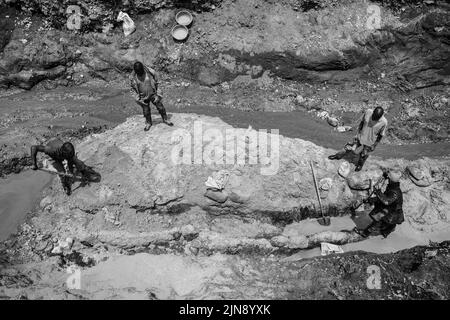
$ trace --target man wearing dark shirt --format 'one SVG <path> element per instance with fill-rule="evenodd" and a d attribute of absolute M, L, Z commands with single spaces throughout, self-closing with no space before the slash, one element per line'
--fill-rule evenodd
<path fill-rule="evenodd" d="M 158 110 L 162 118 L 163 122 L 170 126 L 174 126 L 168 119 L 166 111 L 162 103 L 162 99 L 160 95 L 158 95 L 158 79 L 155 70 L 152 69 L 144 65 L 139 61 L 134 63 L 133 72 L 130 77 L 130 85 L 137 95 L 135 100 L 143 109 L 143 113 L 146 120 L 146 125 L 144 129 L 146 132 L 152 127 L 152 121 L 150 107 L 150 102 L 154 104 Z"/>
<path fill-rule="evenodd" d="M 390 170 L 389 173 L 385 173 L 385 177 L 389 180 L 389 182 L 384 193 L 379 189 L 375 189 L 376 198 L 370 200 L 374 204 L 374 208 L 369 215 L 373 221 L 368 227 L 363 230 L 354 229 L 355 231 L 365 237 L 369 236 L 373 229 L 378 229 L 383 237 L 385 238 L 394 231 L 397 224 L 401 224 L 404 220 L 402 205 L 403 205 L 403 197 L 399 181 L 402 174 L 400 170 L 394 169 L 396 170 Z"/>
<path fill-rule="evenodd" d="M 37 156 L 38 152 L 42 152 L 49 156 L 53 161 L 52 166 L 60 173 L 66 173 L 66 171 L 63 162 L 65 160 L 67 161 L 68 167 L 70 174 L 74 175 L 74 166 L 82 175 L 87 171 L 88 167 L 80 160 L 76 157 L 75 152 L 74 146 L 69 142 L 64 143 L 58 139 L 54 139 L 50 141 L 45 146 L 41 145 L 33 145 L 31 148 L 31 155 L 33 163 L 33 170 L 38 170 L 37 160 Z M 72 181 L 69 177 L 61 175 L 60 177 L 64 190 L 68 196 L 71 194 L 71 185 Z"/>

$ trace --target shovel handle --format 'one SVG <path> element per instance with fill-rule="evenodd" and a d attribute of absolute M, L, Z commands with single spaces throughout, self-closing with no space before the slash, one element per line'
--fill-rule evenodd
<path fill-rule="evenodd" d="M 371 198 L 375 191 L 375 189 L 373 189 L 382 183 L 386 180 L 384 177 L 380 177 L 376 183 L 374 184 L 376 185 L 372 185 L 372 181 L 371 184 L 372 190 L 368 196 L 367 200 L 364 200 L 359 203 L 355 208 L 354 206 L 354 210 L 358 209 L 359 207 L 369 199 Z"/>
<path fill-rule="evenodd" d="M 312 171 L 313 178 L 316 192 L 319 204 L 322 217 L 324 218 L 323 210 L 322 208 L 322 204 L 319 191 L 318 186 L 316 179 L 314 168 L 311 160 L 310 163 L 310 164 Z"/>
<path fill-rule="evenodd" d="M 54 171 L 43 168 L 39 168 L 39 170 L 45 172 L 55 174 L 61 176 L 72 178 L 77 178 L 77 176 L 70 174 Z"/>

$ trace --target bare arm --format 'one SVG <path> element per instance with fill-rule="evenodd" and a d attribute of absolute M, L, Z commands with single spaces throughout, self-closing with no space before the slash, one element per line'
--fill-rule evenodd
<path fill-rule="evenodd" d="M 73 174 L 74 166 L 77 170 L 77 171 L 83 174 L 83 173 L 88 167 L 80 160 L 75 156 L 69 161 L 68 162 L 69 171 Z"/>
<path fill-rule="evenodd" d="M 37 162 L 37 153 L 40 152 L 45 152 L 46 150 L 45 146 L 39 145 L 33 145 L 31 148 L 31 155 L 33 166 L 33 170 L 34 170 L 38 169 Z"/>
<path fill-rule="evenodd" d="M 360 121 L 358 128 L 358 134 L 361 133 L 362 130 L 364 125 L 365 119 L 365 115 L 364 113 Z"/>
<path fill-rule="evenodd" d="M 68 169 L 69 171 L 73 176 L 74 172 L 74 168 L 75 164 L 73 160 L 72 158 L 72 160 L 68 160 Z"/>
<path fill-rule="evenodd" d="M 372 145 L 372 149 L 373 151 L 381 140 L 382 140 L 383 136 L 384 135 L 379 134 L 378 133 L 377 138 L 373 146 Z"/>
<path fill-rule="evenodd" d="M 93 171 L 95 176 L 97 174 L 91 169 L 93 168 L 87 165 L 82 161 L 75 156 L 71 161 L 70 165 L 69 163 L 69 168 L 72 170 L 73 170 L 73 167 L 75 167 L 77 172 L 77 175 L 81 174 L 82 178 L 87 179 L 92 179 L 91 173 L 92 175 Z M 72 172 L 73 175 L 73 171 L 70 172 Z"/>
<path fill-rule="evenodd" d="M 134 77 L 134 73 L 130 75 L 129 79 L 131 88 L 138 94 L 139 94 L 135 81 Z"/>
<path fill-rule="evenodd" d="M 155 83 L 155 87 L 156 91 L 158 91 L 159 79 L 157 74 L 155 70 L 149 67 L 147 67 L 148 70 L 154 79 Z"/>

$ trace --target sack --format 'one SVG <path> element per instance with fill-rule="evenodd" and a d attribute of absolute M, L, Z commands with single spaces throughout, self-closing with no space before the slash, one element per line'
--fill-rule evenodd
<path fill-rule="evenodd" d="M 205 185 L 209 188 L 217 190 L 223 190 L 225 187 L 228 181 L 230 173 L 226 170 L 219 170 L 221 171 L 214 172 L 211 177 L 210 175 L 205 183 Z"/>
<path fill-rule="evenodd" d="M 329 255 L 335 253 L 344 253 L 343 249 L 339 246 L 334 244 L 323 242 L 321 244 L 321 255 L 324 256 Z"/>
<path fill-rule="evenodd" d="M 117 16 L 117 21 L 123 21 L 123 31 L 125 36 L 127 36 L 133 33 L 136 29 L 134 21 L 130 18 L 128 14 L 121 11 L 120 10 L 118 17 Z"/>
<path fill-rule="evenodd" d="M 347 161 L 343 161 L 338 169 L 338 171 L 339 175 L 343 177 L 343 178 L 347 178 L 350 173 L 350 165 Z"/>

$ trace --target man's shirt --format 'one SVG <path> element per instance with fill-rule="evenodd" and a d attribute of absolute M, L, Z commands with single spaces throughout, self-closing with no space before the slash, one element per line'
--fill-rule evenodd
<path fill-rule="evenodd" d="M 130 77 L 131 86 L 135 91 L 138 95 L 138 99 L 142 101 L 149 101 L 151 96 L 157 93 L 157 81 L 155 75 L 155 71 L 145 66 L 144 67 L 145 73 L 145 77 L 143 81 L 141 81 L 134 71 L 132 73 Z"/>
<path fill-rule="evenodd" d="M 383 136 L 385 135 L 388 123 L 386 118 L 383 115 L 377 122 L 372 120 L 373 109 L 367 109 L 362 119 L 364 122 L 363 126 L 357 137 L 362 145 L 370 146 L 374 145 L 378 137 L 378 135 Z"/>
<path fill-rule="evenodd" d="M 378 200 L 375 204 L 375 209 L 378 211 L 382 211 L 383 209 L 387 209 L 387 215 L 382 219 L 386 222 L 393 224 L 399 224 L 404 221 L 403 210 L 403 195 L 400 186 L 400 182 L 392 182 L 390 181 L 384 193 L 377 191 L 376 194 Z"/>

